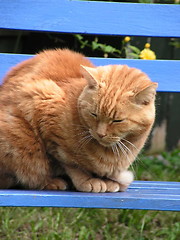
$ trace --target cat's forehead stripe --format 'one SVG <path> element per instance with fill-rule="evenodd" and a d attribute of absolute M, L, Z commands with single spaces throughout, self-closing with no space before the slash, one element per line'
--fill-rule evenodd
<path fill-rule="evenodd" d="M 113 119 L 115 117 L 116 113 L 117 103 L 116 99 L 107 95 L 103 97 L 102 97 L 99 102 L 99 114 Z"/>

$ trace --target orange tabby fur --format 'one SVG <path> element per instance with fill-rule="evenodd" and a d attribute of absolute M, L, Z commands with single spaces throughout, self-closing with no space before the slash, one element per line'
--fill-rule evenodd
<path fill-rule="evenodd" d="M 155 114 L 154 101 L 157 84 L 152 82 L 146 75 L 137 69 L 122 65 L 96 67 L 82 55 L 71 51 L 58 49 L 45 51 L 17 65 L 8 73 L 0 90 L 0 188 L 10 188 L 19 183 L 25 187 L 32 189 L 58 189 L 63 190 L 68 188 L 68 183 L 64 179 L 64 175 L 68 175 L 77 190 L 91 192 L 109 192 L 124 191 L 133 180 L 133 174 L 127 170 L 134 160 L 146 141 L 154 121 Z"/>

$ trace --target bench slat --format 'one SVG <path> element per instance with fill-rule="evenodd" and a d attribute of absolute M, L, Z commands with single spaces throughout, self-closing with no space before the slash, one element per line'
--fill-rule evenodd
<path fill-rule="evenodd" d="M 0 190 L 0 206 L 26 206 L 33 207 L 31 206 L 42 207 L 70 207 L 77 208 L 81 207 L 88 208 L 105 208 L 128 209 L 136 209 L 159 210 L 165 210 L 178 211 L 180 206 L 180 183 L 168 182 L 168 187 L 162 182 L 153 182 L 153 190 L 150 190 L 151 182 L 146 182 L 134 181 L 126 192 L 112 193 L 84 193 L 80 192 L 50 191 L 19 190 L 5 190 L 7 191 Z M 174 188 L 174 192 L 172 189 L 171 191 L 168 188 Z M 140 184 L 141 188 L 136 187 Z M 154 188 L 157 184 L 158 189 Z"/>
<path fill-rule="evenodd" d="M 115 35 L 150 36 L 179 37 L 180 35 L 180 5 L 157 4 L 121 3 L 95 2 L 60 0 L 43 1 L 43 5 L 41 0 L 32 0 L 27 2 L 27 0 L 7 0 L 5 1 L 1 1 L 0 8 L 0 28 L 5 29 L 34 30 L 32 31 L 45 31 L 71 33 L 105 34 Z"/>
<path fill-rule="evenodd" d="M 180 80 L 179 76 L 180 68 L 180 61 L 170 60 L 142 60 L 128 59 L 96 58 L 90 58 L 95 65 L 118 64 L 126 64 L 132 67 L 134 67 L 138 68 L 147 73 L 152 80 L 159 83 L 158 91 L 176 92 L 180 91 Z M 5 74 L 8 70 L 8 69 L 21 61 L 22 61 L 31 57 L 33 57 L 31 55 L 9 54 L 0 54 L 0 84 L 2 83 L 2 79 Z M 170 76 L 174 76 L 172 78 L 168 77 Z"/>

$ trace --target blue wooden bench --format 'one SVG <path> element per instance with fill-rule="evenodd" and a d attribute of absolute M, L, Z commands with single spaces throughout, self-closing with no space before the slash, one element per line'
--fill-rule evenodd
<path fill-rule="evenodd" d="M 14 1 L 7 0 L 0 3 L 0 29 L 6 29 L 23 30 L 68 33 L 118 35 L 133 36 L 180 37 L 180 5 L 120 3 L 98 2 L 93 2 L 73 0 L 53 0 L 49 1 L 33 0 L 12 0 Z M 73 207 L 96 208 L 118 208 L 179 211 L 180 209 L 180 183 L 176 182 L 162 182 L 140 181 L 134 181 L 126 192 L 112 193 L 92 193 L 70 192 L 46 191 L 14 190 L 0 190 L 0 206 L 24 206 Z M 96 65 L 115 64 L 127 64 L 134 67 L 140 68 L 148 74 L 152 80 L 159 83 L 158 91 L 167 92 L 180 92 L 180 61 L 168 60 L 139 60 L 117 59 L 109 59 L 93 58 L 91 59 Z M 9 54 L 0 54 L 0 82 L 8 69 L 17 63 L 30 57 L 29 55 Z"/>

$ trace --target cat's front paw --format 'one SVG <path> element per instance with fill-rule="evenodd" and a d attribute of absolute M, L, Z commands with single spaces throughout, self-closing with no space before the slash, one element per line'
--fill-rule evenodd
<path fill-rule="evenodd" d="M 121 187 L 119 183 L 118 182 L 107 179 L 105 180 L 104 180 L 106 184 L 106 189 L 107 187 L 106 192 L 119 192 L 121 189 Z"/>
<path fill-rule="evenodd" d="M 50 179 L 43 189 L 50 190 L 66 190 L 68 187 L 68 185 L 66 181 L 60 178 L 53 178 L 55 179 Z"/>
<path fill-rule="evenodd" d="M 76 184 L 76 189 L 80 191 L 87 192 L 93 192 L 97 193 L 102 192 L 106 192 L 107 189 L 106 184 L 104 181 L 98 178 L 90 178 L 85 181 L 77 185 Z"/>
<path fill-rule="evenodd" d="M 125 191 L 132 182 L 133 182 L 134 178 L 133 173 L 130 171 L 123 171 L 121 172 L 117 172 L 114 174 L 115 175 L 111 177 L 111 179 L 119 183 L 120 188 L 119 191 Z"/>

